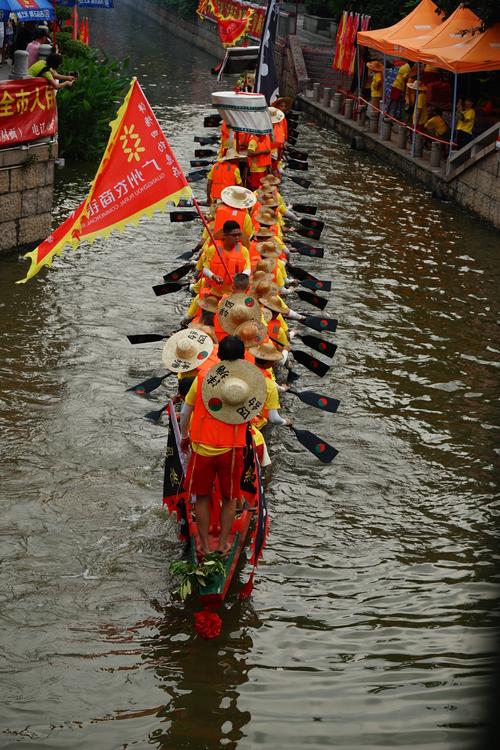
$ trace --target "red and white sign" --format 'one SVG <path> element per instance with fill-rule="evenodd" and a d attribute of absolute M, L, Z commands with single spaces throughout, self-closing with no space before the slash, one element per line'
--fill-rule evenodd
<path fill-rule="evenodd" d="M 57 132 L 57 112 L 55 98 L 55 91 L 44 78 L 30 78 L 21 80 L 7 81 L 0 83 L 0 148 L 38 139 L 53 135 Z"/>

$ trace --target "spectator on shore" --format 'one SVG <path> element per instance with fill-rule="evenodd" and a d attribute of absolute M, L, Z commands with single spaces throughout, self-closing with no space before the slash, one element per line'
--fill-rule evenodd
<path fill-rule="evenodd" d="M 426 94 L 427 90 L 427 86 L 420 81 L 416 80 L 408 84 L 407 88 L 414 92 L 415 97 L 413 110 L 412 125 L 417 127 L 415 129 L 422 131 L 428 119 L 427 108 L 427 98 Z"/>
<path fill-rule="evenodd" d="M 372 75 L 370 91 L 371 95 L 371 105 L 373 109 L 378 110 L 380 109 L 380 103 L 383 93 L 383 75 L 384 65 L 379 61 L 375 60 L 367 63 L 367 67 Z"/>
<path fill-rule="evenodd" d="M 39 54 L 39 49 L 41 44 L 52 44 L 49 36 L 47 27 L 38 27 L 34 33 L 34 39 L 27 45 L 26 50 L 28 53 L 28 67 L 30 67 L 38 60 Z"/>
<path fill-rule="evenodd" d="M 46 78 L 49 83 L 54 89 L 58 90 L 72 85 L 75 79 L 73 76 L 68 76 L 58 73 L 57 69 L 62 63 L 62 56 L 51 51 L 46 60 L 39 60 L 32 65 L 28 70 L 29 74 L 34 77 L 41 77 Z"/>
<path fill-rule="evenodd" d="M 9 19 L 9 20 L 4 23 L 5 32 L 3 49 L 1 51 L 1 62 L 5 62 L 9 59 L 13 59 L 13 51 L 14 29 L 13 21 Z"/>
<path fill-rule="evenodd" d="M 28 44 L 32 41 L 34 37 L 33 37 L 35 26 L 34 22 L 20 22 L 17 27 L 16 33 L 15 35 L 13 49 L 14 51 L 21 50 L 26 50 Z"/>
<path fill-rule="evenodd" d="M 457 106 L 457 114 L 456 137 L 459 151 L 473 139 L 473 132 L 476 114 L 472 99 L 466 98 L 463 105 L 460 99 Z"/>
<path fill-rule="evenodd" d="M 437 107 L 430 107 L 429 112 L 430 116 L 425 123 L 424 126 L 425 131 L 437 138 L 443 139 L 448 130 L 448 126 L 442 116 L 443 112 L 441 108 Z"/>
<path fill-rule="evenodd" d="M 407 61 L 399 67 L 396 77 L 392 85 L 390 95 L 390 102 L 388 108 L 388 114 L 396 118 L 400 118 L 401 116 L 407 82 L 411 69 L 410 65 Z"/>

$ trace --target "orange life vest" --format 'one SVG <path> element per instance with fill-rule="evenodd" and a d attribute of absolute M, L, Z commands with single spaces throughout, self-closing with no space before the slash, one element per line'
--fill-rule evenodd
<path fill-rule="evenodd" d="M 210 414 L 203 401 L 202 394 L 202 382 L 206 373 L 197 377 L 197 391 L 190 430 L 190 434 L 192 442 L 205 444 L 217 448 L 231 448 L 244 447 L 246 443 L 246 431 L 247 427 L 246 423 L 239 425 L 226 424 Z"/>
<path fill-rule="evenodd" d="M 226 221 L 231 220 L 237 222 L 242 232 L 244 231 L 244 221 L 247 214 L 247 209 L 236 209 L 223 204 L 218 206 L 216 210 L 214 224 L 213 233 L 215 233 L 221 229 Z"/>
<path fill-rule="evenodd" d="M 215 275 L 220 276 L 223 280 L 223 284 L 218 284 L 212 280 L 206 279 L 206 286 L 215 294 L 220 297 L 232 284 L 235 274 L 244 272 L 247 262 L 244 256 L 241 243 L 239 243 L 230 251 L 226 251 L 223 246 L 222 242 L 217 241 L 217 245 L 224 259 L 224 264 L 219 254 L 216 250 L 211 260 L 209 270 Z"/>
<path fill-rule="evenodd" d="M 216 162 L 213 167 L 211 180 L 212 180 L 210 195 L 211 199 L 219 199 L 224 188 L 235 185 L 236 183 L 235 173 L 238 168 L 236 164 L 226 161 L 221 162 Z"/>
<path fill-rule="evenodd" d="M 284 123 L 286 126 L 286 119 L 283 119 L 283 121 L 273 125 L 273 147 L 278 149 L 282 149 L 286 138 L 286 127 L 284 127 Z"/>
<path fill-rule="evenodd" d="M 269 153 L 262 153 L 252 156 L 251 150 L 248 154 L 247 158 L 250 171 L 261 171 L 266 168 L 271 166 L 272 160 L 270 151 L 271 149 L 271 138 L 267 135 L 259 135 L 256 137 L 257 143 L 257 151 L 265 150 L 269 150 Z"/>

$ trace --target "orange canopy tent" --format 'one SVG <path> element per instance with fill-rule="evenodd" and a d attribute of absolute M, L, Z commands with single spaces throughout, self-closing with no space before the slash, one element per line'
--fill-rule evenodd
<path fill-rule="evenodd" d="M 459 6 L 455 11 L 441 26 L 436 35 L 420 48 L 416 59 L 456 73 L 469 73 L 492 70 L 500 70 L 500 22 L 482 32 L 476 31 L 482 24 L 481 20 L 469 9 Z"/>
<path fill-rule="evenodd" d="M 433 0 L 421 0 L 420 4 L 407 16 L 393 26 L 376 30 L 361 32 L 357 34 L 358 45 L 366 46 L 388 55 L 400 54 L 398 49 L 399 39 L 407 41 L 423 36 L 426 42 L 442 23 L 444 16 L 439 11 Z"/>

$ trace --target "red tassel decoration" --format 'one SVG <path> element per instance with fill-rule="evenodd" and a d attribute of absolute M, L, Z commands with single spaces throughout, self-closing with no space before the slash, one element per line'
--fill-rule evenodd
<path fill-rule="evenodd" d="M 239 593 L 239 599 L 244 600 L 250 598 L 253 590 L 253 581 L 254 579 L 255 567 L 252 571 L 248 580 L 242 587 Z"/>
<path fill-rule="evenodd" d="M 212 639 L 217 637 L 220 635 L 222 624 L 222 620 L 217 614 L 206 607 L 202 611 L 194 613 L 195 629 L 199 636 L 205 639 Z"/>

